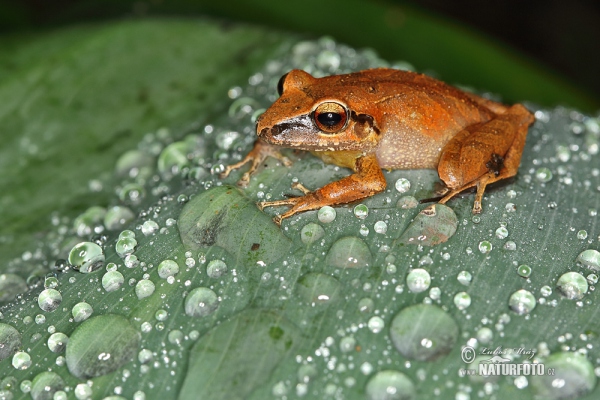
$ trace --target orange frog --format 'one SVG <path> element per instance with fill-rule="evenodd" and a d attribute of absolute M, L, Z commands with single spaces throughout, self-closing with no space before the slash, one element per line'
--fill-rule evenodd
<path fill-rule="evenodd" d="M 477 187 L 472 213 L 480 213 L 482 198 L 486 185 L 516 175 L 523 150 L 529 125 L 534 121 L 533 115 L 521 104 L 506 106 L 457 89 L 425 75 L 392 69 L 372 69 L 355 73 L 317 78 L 301 70 L 292 70 L 281 78 L 278 85 L 280 97 L 259 118 L 256 126 L 258 138 L 254 147 L 242 161 L 226 168 L 222 177 L 249 162 L 251 166 L 238 183 L 242 187 L 248 183 L 250 176 L 267 156 L 275 157 L 290 165 L 289 161 L 279 151 L 279 146 L 310 151 L 325 162 L 352 169 L 353 174 L 311 192 L 298 183 L 293 186 L 303 192 L 304 196 L 259 203 L 259 207 L 292 206 L 288 211 L 274 218 L 276 223 L 297 213 L 320 208 L 324 206 L 348 203 L 369 197 L 386 189 L 386 181 L 381 169 L 436 169 L 446 188 L 439 203 L 444 203 L 467 188 Z"/>

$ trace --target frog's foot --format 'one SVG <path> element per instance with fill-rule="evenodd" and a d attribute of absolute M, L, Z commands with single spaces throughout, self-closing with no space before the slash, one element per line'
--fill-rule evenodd
<path fill-rule="evenodd" d="M 220 178 L 223 179 L 227 177 L 232 171 L 240 168 L 246 164 L 251 163 L 249 170 L 243 174 L 242 178 L 237 182 L 238 186 L 245 187 L 248 185 L 251 176 L 257 169 L 262 162 L 269 156 L 273 157 L 279 160 L 287 167 L 291 166 L 292 162 L 286 157 L 281 154 L 278 147 L 257 140 L 252 150 L 246 155 L 244 159 L 237 163 L 227 166 L 224 171 L 220 174 Z"/>
<path fill-rule="evenodd" d="M 449 200 L 455 196 L 463 191 L 475 186 L 477 187 L 477 190 L 472 211 L 472 214 L 480 214 L 482 211 L 482 198 L 486 188 L 487 184 L 497 180 L 497 174 L 494 172 L 489 172 L 477 180 L 466 185 L 460 188 L 456 189 L 449 190 L 447 194 L 438 202 L 441 204 L 445 204 Z"/>

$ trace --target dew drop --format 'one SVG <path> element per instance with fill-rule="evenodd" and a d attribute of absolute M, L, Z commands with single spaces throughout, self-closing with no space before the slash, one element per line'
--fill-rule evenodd
<path fill-rule="evenodd" d="M 349 236 L 338 239 L 329 250 L 326 257 L 326 264 L 333 267 L 340 268 L 361 268 L 371 264 L 372 260 L 372 256 L 368 247 L 362 239 Z"/>
<path fill-rule="evenodd" d="M 485 254 L 491 252 L 493 248 L 492 244 L 488 241 L 481 241 L 478 246 L 480 252 Z"/>
<path fill-rule="evenodd" d="M 462 310 L 468 308 L 471 304 L 471 298 L 469 294 L 465 292 L 458 292 L 454 297 L 454 303 L 456 307 L 460 310 Z"/>
<path fill-rule="evenodd" d="M 553 175 L 549 168 L 543 167 L 542 168 L 538 168 L 535 173 L 535 176 L 538 181 L 544 183 L 549 182 L 553 177 Z"/>
<path fill-rule="evenodd" d="M 47 343 L 48 347 L 52 352 L 57 353 L 62 353 L 64 350 L 68 342 L 68 336 L 60 332 L 56 332 L 51 335 L 48 339 Z"/>
<path fill-rule="evenodd" d="M 386 222 L 384 221 L 377 221 L 374 225 L 374 231 L 379 234 L 385 234 L 387 231 L 388 227 Z"/>
<path fill-rule="evenodd" d="M 399 178 L 395 183 L 395 189 L 400 193 L 405 193 L 410 190 L 411 186 L 411 184 L 409 180 L 405 178 Z"/>
<path fill-rule="evenodd" d="M 419 204 L 418 200 L 415 197 L 411 196 L 403 196 L 398 200 L 397 205 L 396 203 L 397 208 L 404 209 L 409 209 L 416 208 Z"/>
<path fill-rule="evenodd" d="M 353 210 L 355 217 L 359 218 L 360 219 L 366 219 L 369 213 L 369 209 L 366 205 L 362 204 L 358 204 L 360 205 L 355 206 Z"/>
<path fill-rule="evenodd" d="M 104 220 L 104 224 L 107 230 L 115 231 L 121 229 L 135 218 L 134 214 L 129 208 L 122 206 L 115 206 L 107 210 Z"/>
<path fill-rule="evenodd" d="M 336 216 L 336 211 L 333 207 L 327 206 L 323 206 L 325 207 L 320 208 L 317 214 L 318 220 L 322 223 L 329 223 L 335 220 Z"/>
<path fill-rule="evenodd" d="M 62 301 L 62 296 L 58 290 L 52 289 L 44 289 L 40 294 L 38 298 L 38 304 L 40 308 L 44 311 L 49 312 L 53 312 L 58 308 Z"/>
<path fill-rule="evenodd" d="M 21 336 L 17 330 L 10 325 L 4 323 L 0 323 L 0 360 L 3 360 L 13 355 L 21 346 Z"/>
<path fill-rule="evenodd" d="M 14 354 L 12 360 L 12 364 L 15 369 L 19 370 L 23 370 L 27 369 L 32 365 L 31 356 L 27 353 L 23 351 L 19 351 Z"/>
<path fill-rule="evenodd" d="M 517 269 L 517 271 L 518 275 L 522 277 L 527 278 L 531 275 L 532 269 L 527 265 L 520 265 Z"/>
<path fill-rule="evenodd" d="M 536 300 L 533 294 L 526 290 L 521 289 L 515 292 L 510 296 L 509 301 L 509 305 L 510 309 L 520 315 L 528 314 L 535 308 L 536 304 Z"/>
<path fill-rule="evenodd" d="M 219 302 L 217 295 L 211 289 L 204 287 L 199 287 L 192 290 L 185 298 L 185 314 L 191 317 L 204 317 L 209 315 L 215 311 L 218 308 Z"/>
<path fill-rule="evenodd" d="M 577 258 L 577 261 L 586 266 L 596 271 L 600 271 L 600 252 L 592 249 L 588 249 L 580 253 Z"/>
<path fill-rule="evenodd" d="M 457 281 L 463 285 L 468 286 L 471 282 L 472 278 L 472 274 L 470 272 L 466 271 L 461 271 L 457 276 Z"/>
<path fill-rule="evenodd" d="M 323 228 L 319 225 L 315 223 L 309 223 L 301 229 L 300 235 L 301 241 L 305 244 L 310 244 L 318 241 L 324 236 L 325 232 Z"/>
<path fill-rule="evenodd" d="M 458 337 L 459 331 L 458 325 L 447 313 L 437 306 L 424 304 L 417 304 L 403 309 L 393 318 L 390 330 L 390 337 L 395 348 L 408 359 L 422 361 L 434 361 L 448 354 L 454 346 Z"/>
<path fill-rule="evenodd" d="M 83 273 L 88 273 L 98 269 L 103 266 L 105 260 L 105 256 L 101 247 L 95 243 L 89 242 L 81 242 L 73 247 L 70 252 L 68 259 L 70 264 L 73 265 L 74 269 L 78 270 Z"/>
<path fill-rule="evenodd" d="M 415 293 L 419 293 L 424 291 L 428 289 L 431 283 L 431 278 L 429 273 L 425 269 L 417 268 L 410 271 L 407 276 L 406 281 L 408 287 L 411 292 Z"/>
<path fill-rule="evenodd" d="M 71 335 L 67 344 L 66 355 L 66 363 L 71 374 L 81 379 L 86 379 L 105 375 L 116 370 L 133 359 L 137 353 L 140 339 L 140 334 L 125 317 L 114 314 L 107 314 L 91 318 L 79 325 Z"/>
<path fill-rule="evenodd" d="M 159 225 L 154 221 L 152 220 L 146 220 L 142 225 L 141 232 L 146 236 L 154 235 L 159 229 Z"/>
<path fill-rule="evenodd" d="M 564 352 L 560 352 L 550 355 L 544 362 L 546 371 L 553 370 L 553 374 L 536 375 L 531 377 L 531 383 L 532 389 L 537 398 L 551 400 L 563 400 L 580 398 L 585 396 L 591 392 L 596 385 L 597 379 L 595 374 L 593 365 L 588 361 L 586 357 L 578 353 Z"/>
<path fill-rule="evenodd" d="M 139 300 L 150 296 L 154 293 L 155 289 L 155 284 L 151 281 L 147 279 L 142 279 L 136 284 L 135 291 L 136 295 Z"/>
<path fill-rule="evenodd" d="M 299 278 L 296 287 L 298 294 L 302 299 L 310 304 L 329 304 L 339 300 L 340 294 L 340 282 L 335 278 L 325 274 L 310 272 Z"/>
<path fill-rule="evenodd" d="M 45 371 L 47 372 L 42 372 L 36 376 L 33 380 L 30 393 L 33 399 L 34 400 L 51 400 L 55 397 L 56 392 L 64 388 L 65 385 L 63 380 L 57 373 L 53 372 L 49 372 Z"/>
<path fill-rule="evenodd" d="M 116 291 L 123 285 L 124 281 L 124 276 L 119 272 L 115 270 L 112 270 L 103 275 L 102 280 L 102 285 L 104 289 L 108 292 Z"/>
<path fill-rule="evenodd" d="M 385 322 L 384 321 L 381 317 L 377 316 L 372 316 L 369 320 L 367 324 L 368 328 L 374 333 L 378 333 L 383 330 L 385 326 Z"/>
<path fill-rule="evenodd" d="M 91 305 L 85 302 L 81 302 L 72 307 L 72 314 L 74 318 L 75 322 L 79 322 L 83 321 L 87 319 L 92 315 L 93 311 L 93 309 Z"/>
<path fill-rule="evenodd" d="M 159 277 L 163 279 L 167 279 L 168 277 L 176 275 L 179 271 L 179 267 L 177 263 L 175 261 L 171 260 L 164 260 L 159 264 L 158 269 L 158 273 Z"/>
<path fill-rule="evenodd" d="M 226 263 L 221 260 L 213 260 L 208 263 L 208 264 L 206 268 L 207 275 L 212 278 L 218 278 L 222 276 L 227 273 L 228 269 Z"/>
<path fill-rule="evenodd" d="M 384 370 L 377 373 L 369 380 L 365 389 L 368 400 L 412 400 L 416 399 L 416 390 L 414 385 L 410 379 L 404 374 L 400 372 L 392 370 Z"/>
<path fill-rule="evenodd" d="M 0 274 L 0 304 L 13 300 L 17 295 L 25 292 L 29 289 L 26 281 L 18 275 L 10 273 L 6 274 Z"/>
<path fill-rule="evenodd" d="M 509 232 L 508 232 L 507 228 L 502 226 L 503 227 L 499 227 L 495 232 L 496 237 L 500 239 L 504 239 L 508 236 Z"/>
<path fill-rule="evenodd" d="M 133 253 L 137 244 L 136 239 L 128 237 L 124 237 L 117 240 L 115 245 L 115 249 L 118 255 L 122 258 Z"/>
<path fill-rule="evenodd" d="M 588 284 L 586 278 L 582 275 L 576 272 L 567 272 L 559 277 L 557 284 L 557 290 L 565 297 L 572 300 L 578 300 L 582 299 L 588 290 Z"/>

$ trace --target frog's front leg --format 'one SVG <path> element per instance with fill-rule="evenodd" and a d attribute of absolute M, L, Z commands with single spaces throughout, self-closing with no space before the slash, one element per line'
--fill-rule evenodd
<path fill-rule="evenodd" d="M 534 120 L 533 115 L 522 105 L 516 104 L 487 122 L 467 127 L 452 138 L 443 149 L 438 166 L 438 171 L 440 178 L 446 185 L 449 190 L 439 203 L 445 203 L 457 194 L 469 188 L 476 186 L 477 192 L 473 208 L 473 214 L 480 213 L 483 194 L 487 185 L 497 181 L 511 177 L 517 174 L 529 126 Z"/>
<path fill-rule="evenodd" d="M 225 178 L 234 170 L 242 167 L 247 163 L 251 163 L 249 170 L 243 174 L 242 178 L 236 183 L 240 186 L 245 187 L 249 183 L 250 177 L 257 169 L 260 164 L 269 156 L 273 157 L 281 161 L 286 166 L 291 166 L 291 161 L 280 153 L 278 146 L 272 145 L 264 142 L 259 139 L 255 143 L 253 148 L 240 162 L 227 166 L 224 171 L 220 174 L 220 178 Z"/>
<path fill-rule="evenodd" d="M 338 181 L 330 183 L 312 192 L 308 192 L 303 196 L 283 200 L 266 202 L 259 203 L 259 208 L 288 205 L 293 207 L 285 213 L 275 216 L 274 220 L 278 225 L 284 219 L 292 216 L 300 212 L 314 210 L 329 205 L 328 206 L 348 203 L 368 197 L 369 197 L 386 189 L 386 182 L 382 171 L 374 154 L 370 154 L 357 158 L 354 169 L 355 173 Z"/>

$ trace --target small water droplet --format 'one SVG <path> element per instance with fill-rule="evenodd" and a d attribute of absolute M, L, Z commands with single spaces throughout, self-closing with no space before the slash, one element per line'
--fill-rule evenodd
<path fill-rule="evenodd" d="M 396 203 L 397 208 L 405 209 L 409 209 L 416 208 L 419 204 L 418 200 L 415 197 L 411 196 L 403 196 L 398 200 L 397 205 Z"/>
<path fill-rule="evenodd" d="M 14 354 L 12 360 L 12 364 L 15 369 L 20 370 L 24 370 L 29 368 L 32 364 L 31 358 L 29 354 L 23 351 L 19 351 Z"/>
<path fill-rule="evenodd" d="M 467 286 L 471 283 L 472 278 L 472 274 L 470 272 L 466 271 L 460 271 L 457 277 L 458 282 L 459 282 L 464 285 Z"/>
<path fill-rule="evenodd" d="M 594 367 L 586 357 L 578 353 L 564 352 L 560 352 L 550 355 L 544 362 L 546 371 L 553 370 L 553 374 L 536 375 L 531 377 L 531 385 L 536 398 L 551 400 L 555 400 L 574 399 L 583 397 L 590 393 L 596 385 L 597 378 L 594 372 Z"/>
<path fill-rule="evenodd" d="M 3 360 L 13 355 L 21 346 L 21 336 L 19 332 L 15 328 L 10 325 L 4 323 L 0 323 L 0 360 Z"/>
<path fill-rule="evenodd" d="M 62 296 L 60 292 L 54 289 L 46 289 L 39 294 L 38 300 L 38 304 L 40 308 L 44 311 L 49 312 L 53 312 L 58 308 L 62 301 Z"/>
<path fill-rule="evenodd" d="M 454 297 L 454 303 L 456 307 L 460 310 L 462 310 L 468 308 L 471 304 L 471 298 L 469 294 L 465 292 L 458 292 Z"/>
<path fill-rule="evenodd" d="M 116 291 L 123 285 L 124 281 L 124 276 L 119 272 L 115 270 L 111 270 L 104 274 L 102 278 L 102 285 L 104 289 L 108 292 Z M 115 267 L 116 269 L 116 264 Z"/>
<path fill-rule="evenodd" d="M 227 273 L 228 269 L 226 263 L 221 260 L 213 260 L 208 263 L 206 270 L 207 271 L 207 275 L 212 278 L 218 278 Z"/>
<path fill-rule="evenodd" d="M 587 231 L 583 230 L 581 230 L 577 232 L 577 238 L 581 240 L 587 239 L 588 235 Z"/>
<path fill-rule="evenodd" d="M 296 289 L 299 295 L 302 299 L 310 304 L 329 304 L 338 300 L 340 296 L 340 283 L 336 278 L 322 273 L 317 273 L 311 272 L 302 276 L 297 282 Z"/>
<path fill-rule="evenodd" d="M 495 233 L 496 237 L 500 239 L 504 239 L 508 236 L 509 232 L 508 232 L 507 228 L 502 226 L 497 229 Z"/>
<path fill-rule="evenodd" d="M 415 293 L 419 293 L 424 291 L 428 289 L 431 283 L 431 278 L 429 273 L 425 269 L 417 268 L 410 271 L 407 276 L 406 281 L 408 287 L 411 292 Z"/>
<path fill-rule="evenodd" d="M 103 266 L 105 260 L 105 256 L 101 247 L 94 243 L 90 242 L 81 242 L 74 246 L 70 251 L 68 259 L 70 264 L 77 270 L 83 273 L 88 273 L 98 269 Z"/>
<path fill-rule="evenodd" d="M 384 221 L 377 221 L 374 225 L 374 229 L 376 233 L 381 234 L 385 234 L 387 231 L 387 227 L 388 229 L 387 223 Z"/>
<path fill-rule="evenodd" d="M 104 225 L 108 230 L 115 231 L 121 229 L 135 218 L 134 214 L 129 208 L 121 206 L 115 206 L 107 210 L 104 220 Z"/>
<path fill-rule="evenodd" d="M 93 309 L 91 305 L 85 302 L 81 302 L 72 307 L 72 314 L 74 318 L 75 322 L 79 322 L 83 321 L 87 319 L 92 315 L 93 311 Z"/>
<path fill-rule="evenodd" d="M 164 260 L 159 264 L 158 269 L 158 273 L 159 277 L 163 279 L 167 279 L 168 277 L 176 275 L 179 271 L 179 267 L 177 263 L 175 261 L 171 260 Z"/>
<path fill-rule="evenodd" d="M 60 332 L 56 332 L 51 335 L 48 339 L 47 345 L 50 350 L 55 353 L 62 353 L 64 350 L 68 342 L 68 336 Z"/>
<path fill-rule="evenodd" d="M 493 248 L 492 243 L 491 243 L 488 241 L 481 241 L 478 246 L 478 248 L 480 252 L 485 254 L 491 252 Z"/>
<path fill-rule="evenodd" d="M 381 317 L 377 316 L 372 316 L 369 320 L 367 324 L 368 328 L 374 333 L 378 333 L 383 330 L 385 326 L 385 322 L 384 321 Z"/>
<path fill-rule="evenodd" d="M 118 239 L 115 245 L 115 249 L 118 255 L 123 258 L 128 255 L 133 253 L 137 245 L 137 241 L 133 238 L 126 237 Z"/>
<path fill-rule="evenodd" d="M 411 184 L 409 180 L 405 178 L 400 178 L 395 182 L 395 186 L 396 190 L 400 193 L 405 193 L 410 190 L 411 186 Z"/>
<path fill-rule="evenodd" d="M 362 204 L 360 204 L 354 207 L 354 214 L 357 218 L 361 219 L 365 219 L 368 215 L 369 213 L 369 209 L 366 205 Z"/>
<path fill-rule="evenodd" d="M 580 253 L 577 258 L 577 261 L 586 266 L 596 271 L 600 271 L 600 252 L 592 249 L 588 249 Z"/>
<path fill-rule="evenodd" d="M 528 265 L 520 265 L 517 269 L 517 271 L 518 275 L 522 277 L 527 278 L 531 275 L 532 270 L 531 269 Z"/>
<path fill-rule="evenodd" d="M 141 229 L 143 234 L 146 236 L 154 235 L 159 230 L 159 226 L 155 221 L 151 220 L 147 220 L 142 224 L 142 228 Z"/>
<path fill-rule="evenodd" d="M 143 279 L 138 282 L 137 283 L 135 287 L 135 292 L 138 299 L 140 300 L 144 298 L 148 297 L 154 293 L 155 289 L 155 284 L 151 281 L 147 279 Z"/>
<path fill-rule="evenodd" d="M 349 236 L 338 239 L 329 250 L 326 257 L 326 264 L 333 267 L 340 268 L 361 268 L 371 264 L 372 260 L 372 256 L 368 247 L 361 239 Z"/>
<path fill-rule="evenodd" d="M 305 244 L 309 244 L 314 243 L 320 240 L 325 234 L 324 229 L 319 225 L 315 223 L 309 223 L 301 229 L 300 235 L 301 241 Z"/>
<path fill-rule="evenodd" d="M 553 177 L 553 173 L 549 169 L 545 167 L 541 167 L 536 170 L 535 175 L 536 179 L 540 182 L 541 182 L 545 183 L 550 181 Z"/>

